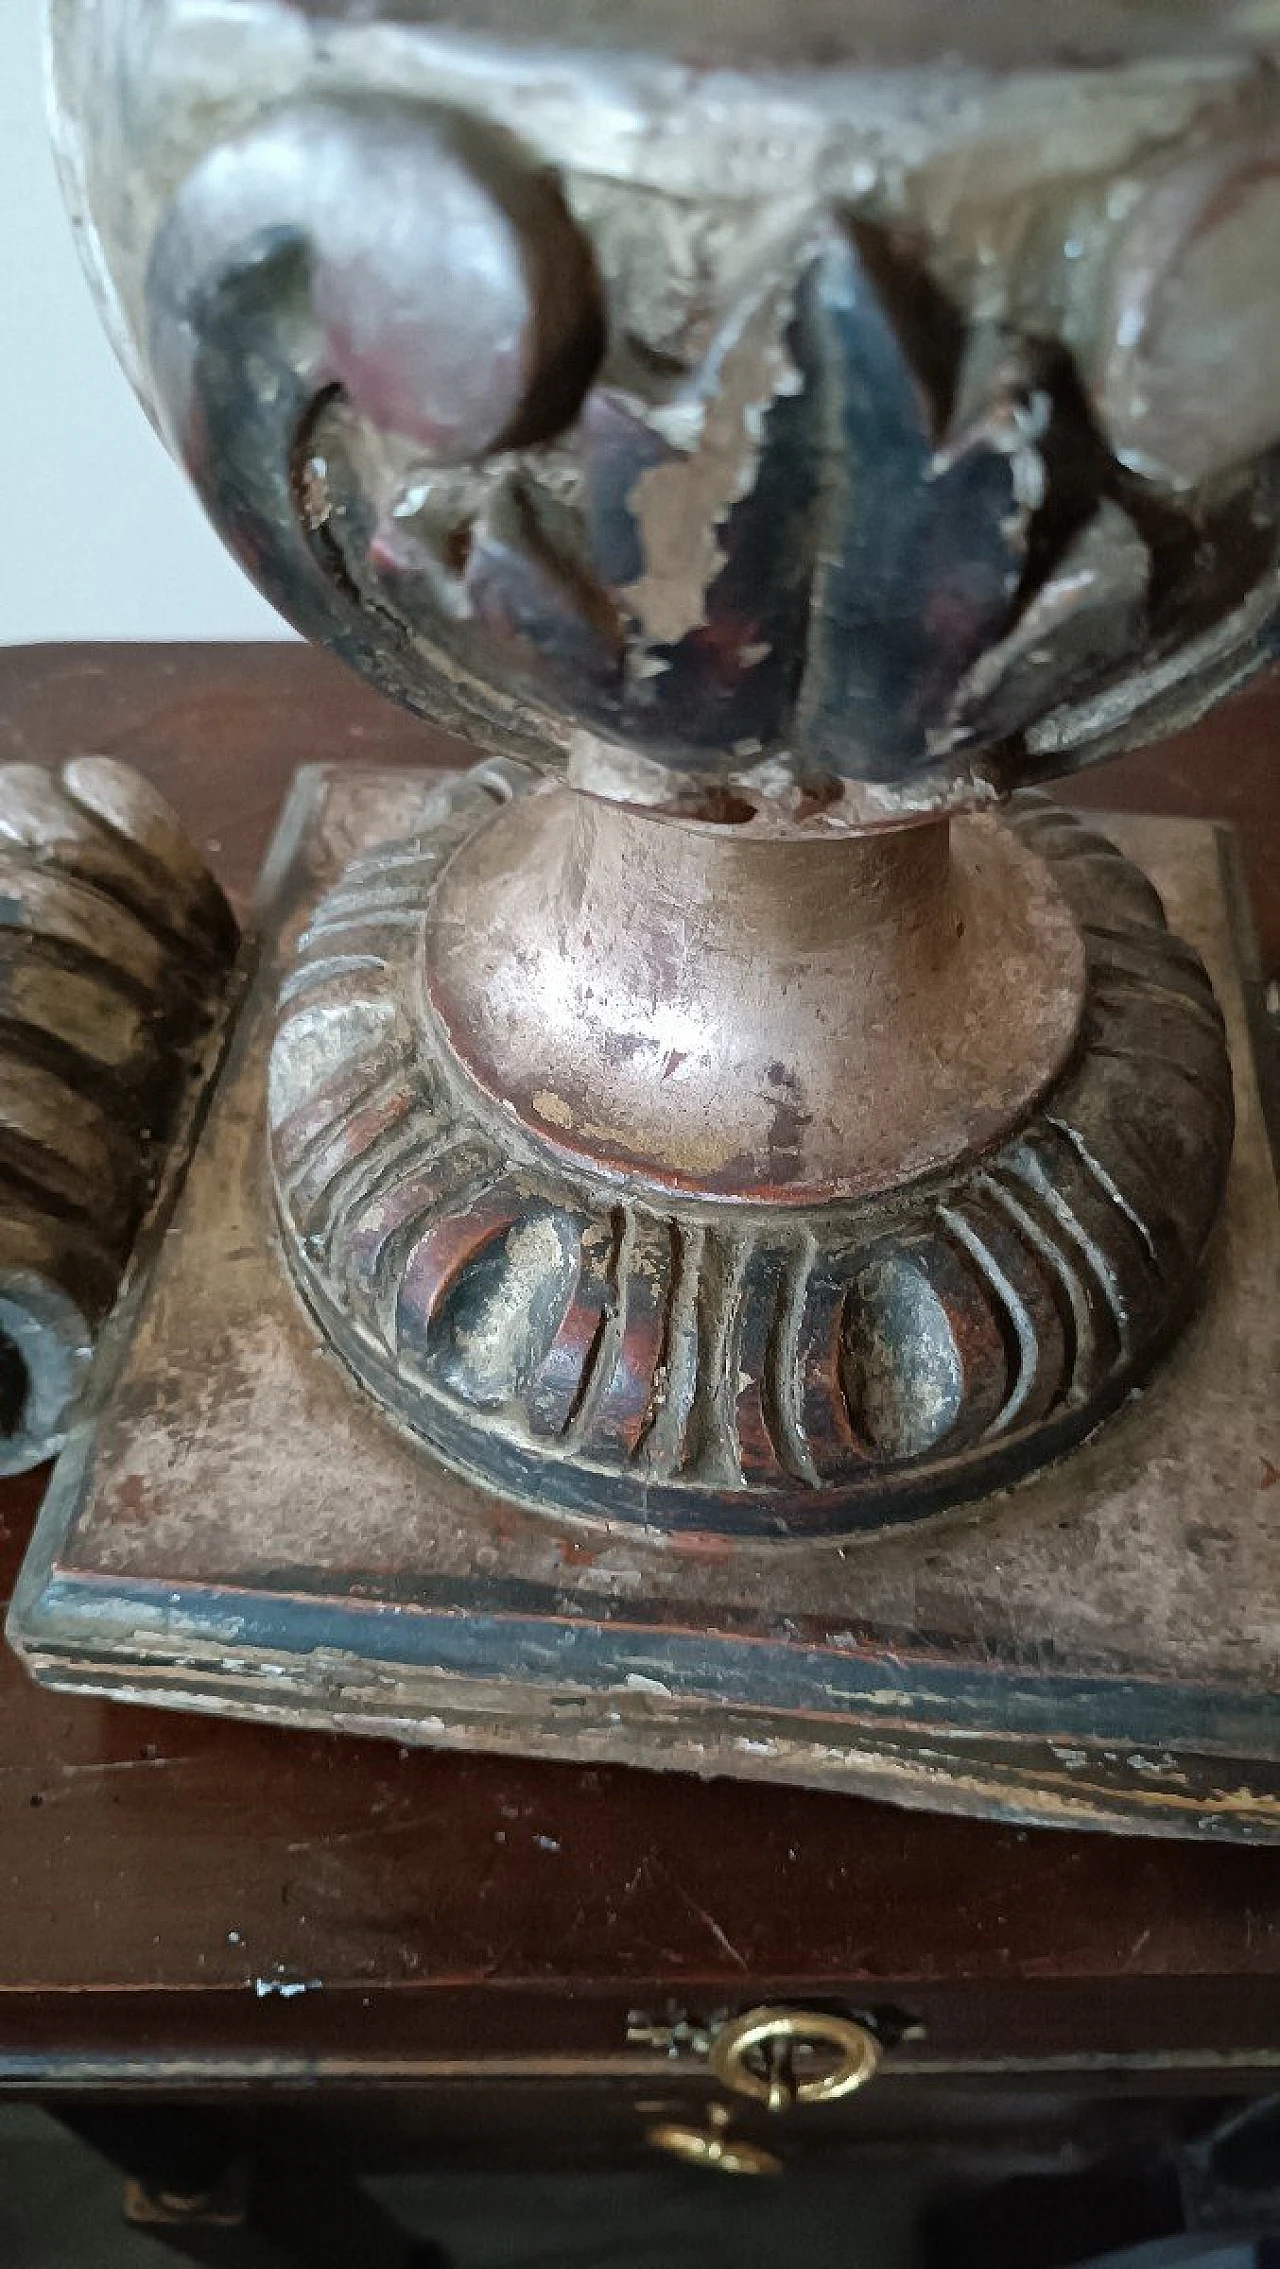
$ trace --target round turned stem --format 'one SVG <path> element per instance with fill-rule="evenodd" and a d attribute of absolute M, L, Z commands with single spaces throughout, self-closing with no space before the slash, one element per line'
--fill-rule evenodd
<path fill-rule="evenodd" d="M 990 1142 L 1025 1113 L 1061 1067 L 1078 1028 L 1085 964 L 1079 934 L 1048 872 L 994 818 L 943 820 L 872 835 L 779 835 L 760 823 L 709 825 L 628 809 L 550 784 L 503 810 L 456 854 L 439 886 L 425 939 L 424 1010 L 437 1018 L 461 1066 L 547 1149 L 599 1171 L 707 1196 L 799 1204 L 890 1189 Z"/>

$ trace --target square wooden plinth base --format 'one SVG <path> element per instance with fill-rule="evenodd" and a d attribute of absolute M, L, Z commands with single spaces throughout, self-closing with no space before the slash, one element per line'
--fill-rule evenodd
<path fill-rule="evenodd" d="M 1232 1174 L 1196 1317 L 1150 1387 L 1059 1466 L 954 1515 L 866 1541 L 683 1548 L 630 1527 L 571 1526 L 483 1495 L 440 1467 L 354 1384 L 298 1300 L 280 1258 L 265 1165 L 263 1087 L 280 944 L 346 856 L 409 831 L 439 776 L 354 770 L 313 779 L 281 832 L 228 1052 L 189 1166 L 163 1204 L 97 1364 L 94 1402 L 57 1469 L 15 1602 L 9 1634 L 43 1683 L 150 1702 L 436 1744 L 843 1787 L 909 1804 L 1135 1831 L 1280 1841 L 1280 1530 L 1276 1186 L 1250 1041 L 1248 960 L 1227 837 L 1203 823 L 1117 819 L 1111 831 L 1161 889 L 1172 925 L 1204 953 L 1229 1023 L 1239 1122 Z"/>

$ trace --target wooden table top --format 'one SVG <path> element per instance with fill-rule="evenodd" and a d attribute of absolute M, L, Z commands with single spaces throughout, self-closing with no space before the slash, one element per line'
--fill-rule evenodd
<path fill-rule="evenodd" d="M 288 2071 L 411 2074 L 437 2059 L 624 2057 L 628 2011 L 743 2006 L 773 1993 L 896 2007 L 925 2021 L 926 2040 L 901 2054 L 931 2063 L 1148 2055 L 1185 2063 L 1280 2047 L 1280 1852 L 1001 1827 L 772 1787 L 441 1755 L 38 1693 L 0 1649 L 0 2083 L 43 2086 L 97 2069 L 148 2081 Z M 0 756 L 52 763 L 86 750 L 128 758 L 162 786 L 243 904 L 293 766 L 315 760 L 457 762 L 458 747 L 416 725 L 303 647 L 70 647 L 0 651 Z M 1280 679 L 1273 678 L 1181 739 L 1070 784 L 1069 801 L 1231 818 L 1239 824 L 1267 968 L 1280 968 Z M 11 1588 L 41 1492 L 42 1476 L 0 1485 L 0 1598 Z"/>

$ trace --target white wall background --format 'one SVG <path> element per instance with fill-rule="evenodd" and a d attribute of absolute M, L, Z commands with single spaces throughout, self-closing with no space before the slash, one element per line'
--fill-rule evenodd
<path fill-rule="evenodd" d="M 39 0 L 0 1 L 0 643 L 78 639 L 264 638 L 287 635 L 285 627 L 225 554 L 137 405 L 99 326 L 62 209 L 45 133 Z"/>

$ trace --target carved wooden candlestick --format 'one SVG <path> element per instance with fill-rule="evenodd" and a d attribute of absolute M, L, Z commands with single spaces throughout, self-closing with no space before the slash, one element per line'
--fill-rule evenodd
<path fill-rule="evenodd" d="M 657 818 L 596 801 L 507 766 L 461 780 L 424 832 L 349 869 L 301 936 L 271 1056 L 273 1163 L 288 1256 L 309 1301 L 359 1377 L 451 1461 L 535 1503 L 663 1527 L 789 1533 L 876 1526 L 989 1488 L 1087 1431 L 1125 1392 L 1184 1315 L 1230 1151 L 1231 1087 L 1219 1017 L 1199 961 L 1165 929 L 1154 891 L 1110 846 L 1036 799 L 1007 822 L 978 816 L 852 836 Z"/>
<path fill-rule="evenodd" d="M 221 532 L 281 611 L 400 701 L 479 742 L 485 759 L 406 809 L 402 786 L 315 784 L 268 919 L 279 941 L 246 1026 L 268 1067 L 269 1171 L 281 1263 L 356 1386 L 446 1465 L 543 1517 L 690 1541 L 837 1537 L 937 1513 L 1023 1476 L 1092 1431 L 1146 1376 L 1191 1309 L 1232 1146 L 1232 1069 L 1208 977 L 1137 865 L 1028 786 L 1193 716 L 1270 652 L 1280 556 L 1275 404 L 1280 113 L 1258 7 L 1131 12 L 1098 0 L 1075 12 L 1071 61 L 1055 55 L 1050 10 L 825 7 L 722 6 L 698 35 L 662 0 L 587 10 L 311 5 L 125 7 L 54 0 L 64 173 L 113 333 Z"/>

